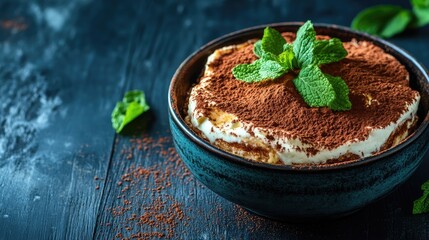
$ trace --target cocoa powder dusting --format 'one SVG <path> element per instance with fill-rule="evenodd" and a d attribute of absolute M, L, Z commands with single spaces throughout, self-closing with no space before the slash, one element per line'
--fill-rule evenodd
<path fill-rule="evenodd" d="M 272 129 L 275 136 L 298 137 L 305 143 L 309 143 L 318 148 L 334 149 L 348 141 L 365 140 L 371 130 L 367 126 L 375 128 L 384 128 L 399 117 L 406 109 L 406 104 L 410 104 L 418 93 L 409 87 L 409 76 L 405 67 L 393 57 L 387 54 L 380 48 L 369 42 L 352 40 L 343 44 L 348 53 L 347 57 L 339 62 L 322 66 L 322 70 L 326 73 L 343 78 L 350 88 L 350 97 L 353 108 L 349 111 L 333 111 L 328 108 L 309 108 L 295 89 L 292 80 L 299 72 L 291 72 L 276 80 L 249 84 L 235 79 L 231 72 L 234 66 L 243 63 L 250 63 L 257 59 L 253 52 L 253 44 L 249 43 L 243 48 L 238 51 L 233 51 L 229 54 L 224 55 L 210 65 L 215 70 L 207 87 L 197 91 L 197 109 L 201 109 L 205 113 L 209 113 L 214 107 L 237 116 L 240 121 L 250 122 L 256 127 Z M 296 35 L 292 33 L 282 33 L 288 42 L 292 42 Z M 319 39 L 327 39 L 327 36 L 318 36 Z M 202 93 L 207 90 L 210 94 Z"/>
<path fill-rule="evenodd" d="M 118 182 L 111 186 L 118 188 L 120 194 L 116 196 L 115 206 L 108 209 L 114 219 L 122 220 L 102 224 L 115 230 L 117 239 L 157 239 L 161 238 L 166 239 L 176 238 L 180 233 L 175 232 L 178 225 L 187 226 L 189 219 L 184 210 L 184 204 L 176 200 L 173 196 L 168 193 L 171 186 L 171 182 L 180 180 L 184 185 L 194 180 L 189 171 L 183 164 L 178 155 L 173 147 L 165 147 L 171 145 L 171 137 L 165 137 L 153 138 L 146 135 L 130 139 L 129 143 L 125 144 L 120 153 L 121 158 L 127 161 L 134 161 L 136 156 L 148 158 L 156 154 L 160 158 L 159 162 L 150 166 L 132 165 L 125 169 Z M 145 203 L 141 203 L 133 199 L 145 199 Z M 98 179 L 97 175 L 94 179 Z"/>
<path fill-rule="evenodd" d="M 233 209 L 234 215 L 234 221 L 236 225 L 239 229 L 243 229 L 252 235 L 263 232 L 265 239 L 277 239 L 282 238 L 275 234 L 279 232 L 290 231 L 294 229 L 290 229 L 291 226 L 278 221 L 262 217 L 251 213 L 238 205 L 234 205 Z"/>

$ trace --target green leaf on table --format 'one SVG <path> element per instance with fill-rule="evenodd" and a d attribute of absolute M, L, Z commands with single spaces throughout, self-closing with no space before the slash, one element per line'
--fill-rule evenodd
<path fill-rule="evenodd" d="M 115 107 L 111 115 L 112 125 L 116 132 L 119 133 L 123 130 L 124 127 L 132 121 L 143 113 L 150 109 L 145 100 L 145 96 L 144 91 L 134 90 L 126 93 L 122 101 L 118 102 Z"/>
<path fill-rule="evenodd" d="M 421 187 L 422 192 L 423 190 L 423 195 L 418 199 L 414 201 L 413 208 L 413 214 L 429 213 L 429 181 L 428 179 Z"/>
<path fill-rule="evenodd" d="M 268 27 L 267 26 L 264 30 L 264 34 L 262 39 L 261 42 L 261 49 L 265 52 L 269 52 L 273 54 L 278 55 L 282 53 L 283 51 L 283 45 L 287 43 L 286 42 L 282 35 L 279 32 L 272 28 Z"/>
<path fill-rule="evenodd" d="M 368 8 L 362 11 L 353 19 L 351 27 L 356 30 L 362 31 L 367 33 L 385 38 L 389 38 L 395 35 L 404 31 L 413 19 L 412 13 L 408 10 L 398 6 L 390 5 L 379 5 L 372 7 Z"/>
<path fill-rule="evenodd" d="M 325 40 L 321 40 L 315 41 L 313 53 L 313 64 L 317 64 L 318 65 L 322 64 L 326 64 L 340 61 L 341 60 L 347 56 L 347 54 L 348 54 L 340 40 L 336 38 L 331 38 L 333 39 Z"/>
<path fill-rule="evenodd" d="M 416 16 L 417 23 L 416 25 L 420 27 L 421 26 L 423 26 L 429 23 L 429 0 L 411 0 L 411 3 L 413 7 L 413 11 L 415 16 Z"/>

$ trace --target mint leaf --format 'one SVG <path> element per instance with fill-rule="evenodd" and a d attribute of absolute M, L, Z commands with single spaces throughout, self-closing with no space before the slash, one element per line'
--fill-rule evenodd
<path fill-rule="evenodd" d="M 255 82 L 259 82 L 264 80 L 273 79 L 277 78 L 283 75 L 286 71 L 280 64 L 275 61 L 271 60 L 267 60 L 266 58 L 262 58 L 257 60 L 250 64 L 240 64 L 234 67 L 232 71 L 234 77 L 240 80 L 250 83 Z"/>
<path fill-rule="evenodd" d="M 286 45 L 285 43 L 285 46 L 289 46 L 290 47 L 286 47 L 282 53 L 278 56 L 278 61 L 285 69 L 290 70 L 294 69 L 296 67 L 295 58 L 293 51 L 293 49 L 291 45 Z"/>
<path fill-rule="evenodd" d="M 411 0 L 411 3 L 413 7 L 420 8 L 429 8 L 429 0 Z"/>
<path fill-rule="evenodd" d="M 262 41 L 260 40 L 258 41 L 254 44 L 254 46 L 253 51 L 256 56 L 260 58 L 260 56 L 261 58 L 263 54 L 262 45 Z"/>
<path fill-rule="evenodd" d="M 417 26 L 423 26 L 429 23 L 429 0 L 411 0 L 411 3 L 413 7 L 413 11 L 417 19 Z"/>
<path fill-rule="evenodd" d="M 303 98 L 306 103 L 311 107 L 324 107 L 328 105 L 335 100 L 336 96 L 335 91 L 327 77 L 323 73 L 320 68 L 315 65 L 308 65 L 301 70 L 297 78 L 294 79 L 293 82 L 297 90 Z"/>
<path fill-rule="evenodd" d="M 271 60 L 276 62 L 280 61 L 279 60 L 278 56 L 272 53 L 268 52 L 263 52 L 261 58 L 265 60 Z"/>
<path fill-rule="evenodd" d="M 313 51 L 315 39 L 316 34 L 312 24 L 311 21 L 307 21 L 304 25 L 299 28 L 296 38 L 293 44 L 293 49 L 295 56 L 297 60 L 298 66 L 302 68 L 312 63 L 313 55 Z"/>
<path fill-rule="evenodd" d="M 117 103 L 112 113 L 111 118 L 113 128 L 115 129 L 117 133 L 120 133 L 126 125 L 143 113 L 150 109 L 145 100 L 145 96 L 143 91 L 134 90 L 126 93 L 122 101 Z"/>
<path fill-rule="evenodd" d="M 283 52 L 288 51 L 290 51 L 291 48 L 293 51 L 293 45 L 289 43 L 285 43 L 283 46 Z"/>
<path fill-rule="evenodd" d="M 264 30 L 264 34 L 261 42 L 262 50 L 265 52 L 269 52 L 273 54 L 278 55 L 282 53 L 283 51 L 283 46 L 286 42 L 285 40 L 279 32 L 267 26 Z"/>
<path fill-rule="evenodd" d="M 386 38 L 389 38 L 405 30 L 413 18 L 412 13 L 408 10 L 398 6 L 390 5 L 379 5 L 363 10 L 353 19 L 351 27 L 356 30 L 363 31 L 373 35 L 375 35 Z"/>
<path fill-rule="evenodd" d="M 335 98 L 332 102 L 328 104 L 328 107 L 333 110 L 339 111 L 350 110 L 352 105 L 349 99 L 349 90 L 347 85 L 344 80 L 339 77 L 335 77 L 328 74 L 324 74 L 325 76 L 329 81 L 335 92 L 336 97 Z"/>
<path fill-rule="evenodd" d="M 263 61 L 263 62 L 259 71 L 260 76 L 264 79 L 275 79 L 281 76 L 287 72 L 287 70 L 282 67 L 278 62 L 269 60 L 267 61 Z"/>
<path fill-rule="evenodd" d="M 259 71 L 261 64 L 261 60 L 259 59 L 250 64 L 240 64 L 234 67 L 232 71 L 233 75 L 235 78 L 249 83 L 256 82 L 260 80 L 260 76 Z"/>
<path fill-rule="evenodd" d="M 331 38 L 333 39 L 325 40 L 321 40 L 315 41 L 313 53 L 313 64 L 317 64 L 318 65 L 322 64 L 326 64 L 334 62 L 337 62 L 343 59 L 348 54 L 340 40 L 336 38 Z"/>
<path fill-rule="evenodd" d="M 421 190 L 423 190 L 423 195 L 418 199 L 414 201 L 413 208 L 413 214 L 429 213 L 429 181 L 428 179 L 421 187 Z"/>

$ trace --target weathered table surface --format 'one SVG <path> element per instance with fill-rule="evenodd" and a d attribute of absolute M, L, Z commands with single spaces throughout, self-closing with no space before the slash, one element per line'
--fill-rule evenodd
<path fill-rule="evenodd" d="M 254 216 L 218 196 L 203 186 L 189 174 L 174 151 L 168 127 L 167 110 L 167 91 L 169 82 L 176 68 L 185 58 L 203 44 L 224 34 L 250 26 L 283 21 L 311 21 L 348 25 L 359 10 L 382 1 L 209 1 L 178 1 L 170 0 L 148 1 L 122 0 L 99 1 L 93 0 L 40 0 L 34 1 L 0 0 L 0 239 L 109 239 L 133 237 L 167 237 L 185 239 L 429 239 L 429 215 L 411 215 L 412 201 L 420 196 L 420 184 L 429 178 L 429 155 L 425 156 L 424 163 L 408 181 L 389 196 L 348 217 L 338 220 L 307 224 L 280 223 Z M 140 89 L 146 92 L 151 109 L 145 116 L 144 128 L 135 136 L 116 135 L 111 127 L 110 115 L 116 101 L 129 89 Z M 429 27 L 397 36 L 391 41 L 408 51 L 425 65 L 429 66 Z M 395 1 L 408 7 L 408 2 Z"/>

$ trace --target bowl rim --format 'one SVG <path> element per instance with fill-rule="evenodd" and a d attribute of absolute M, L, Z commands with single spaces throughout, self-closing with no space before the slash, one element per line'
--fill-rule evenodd
<path fill-rule="evenodd" d="M 420 137 L 429 125 L 429 111 L 426 115 L 416 130 L 401 143 L 376 155 L 365 157 L 358 160 L 339 164 L 294 166 L 290 165 L 276 165 L 260 162 L 252 161 L 225 151 L 213 145 L 197 135 L 185 122 L 178 112 L 176 112 L 173 106 L 174 102 L 172 98 L 174 84 L 185 65 L 202 52 L 213 45 L 220 44 L 224 44 L 242 35 L 263 29 L 268 26 L 273 28 L 280 27 L 300 27 L 305 22 L 280 22 L 254 26 L 229 33 L 219 37 L 209 42 L 201 47 L 186 58 L 180 65 L 174 74 L 171 80 L 168 91 L 168 110 L 172 120 L 187 137 L 199 146 L 206 150 L 234 163 L 247 167 L 275 171 L 299 173 L 315 173 L 343 169 L 348 169 L 362 166 L 376 162 L 401 150 L 413 142 Z M 399 47 L 383 39 L 361 32 L 353 30 L 347 27 L 334 24 L 318 23 L 312 23 L 315 28 L 335 29 L 361 37 L 368 39 L 370 41 L 387 46 L 397 53 L 408 60 L 420 71 L 428 83 L 429 81 L 428 72 L 424 66 L 406 51 Z"/>

